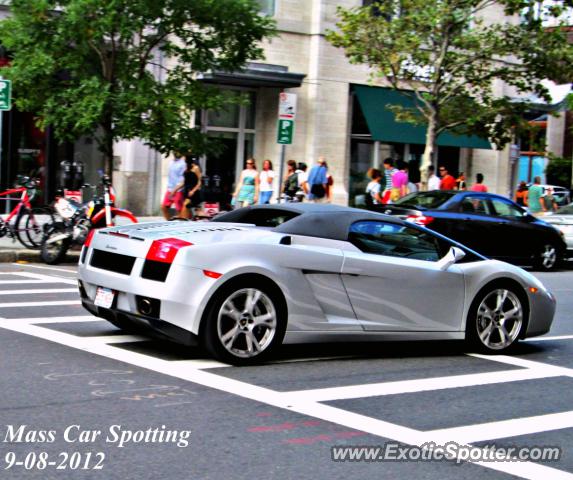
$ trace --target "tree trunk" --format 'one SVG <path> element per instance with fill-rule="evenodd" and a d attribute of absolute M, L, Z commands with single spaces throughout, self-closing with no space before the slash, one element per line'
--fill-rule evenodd
<path fill-rule="evenodd" d="M 104 155 L 104 173 L 109 176 L 110 182 L 112 181 L 113 173 L 114 146 L 113 131 L 113 125 L 112 121 L 111 116 L 107 116 L 102 123 L 103 137 L 101 144 L 102 151 Z"/>
<path fill-rule="evenodd" d="M 436 143 L 437 115 L 432 115 L 428 120 L 428 124 L 426 136 L 426 142 L 421 164 L 420 167 L 421 191 L 427 191 L 428 187 L 428 166 L 433 165 L 434 153 L 436 148 L 435 141 Z"/>

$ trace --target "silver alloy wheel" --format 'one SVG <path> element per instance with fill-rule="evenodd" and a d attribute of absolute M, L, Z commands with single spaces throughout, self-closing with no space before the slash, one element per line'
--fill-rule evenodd
<path fill-rule="evenodd" d="M 492 291 L 486 295 L 479 305 L 477 312 L 477 333 L 483 345 L 492 350 L 501 350 L 508 347 L 515 341 L 519 334 L 523 323 L 523 310 L 521 302 L 516 294 L 510 290 L 504 288 L 500 288 Z"/>
<path fill-rule="evenodd" d="M 250 358 L 259 355 L 270 345 L 276 333 L 277 327 L 277 315 L 273 302 L 267 294 L 256 288 L 248 288 L 238 290 L 231 294 L 222 304 L 217 317 L 217 332 L 219 340 L 226 350 L 233 355 L 242 358 Z"/>
<path fill-rule="evenodd" d="M 543 248 L 541 254 L 541 263 L 544 268 L 548 270 L 552 268 L 555 264 L 557 260 L 557 251 L 554 246 L 550 244 L 546 244 Z"/>

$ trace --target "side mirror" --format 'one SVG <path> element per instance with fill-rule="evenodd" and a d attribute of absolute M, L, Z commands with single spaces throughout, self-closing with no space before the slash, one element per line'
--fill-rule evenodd
<path fill-rule="evenodd" d="M 443 271 L 447 270 L 449 267 L 465 257 L 465 252 L 457 247 L 451 247 L 445 256 L 438 261 L 437 263 L 440 269 Z"/>

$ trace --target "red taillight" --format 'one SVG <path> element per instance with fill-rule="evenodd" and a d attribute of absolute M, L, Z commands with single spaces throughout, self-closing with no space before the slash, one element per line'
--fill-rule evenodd
<path fill-rule="evenodd" d="M 167 239 L 154 240 L 147 254 L 146 259 L 165 263 L 172 263 L 177 253 L 181 248 L 192 245 L 192 243 L 182 240 L 174 238 L 165 238 Z"/>
<path fill-rule="evenodd" d="M 416 224 L 422 226 L 426 226 L 430 224 L 434 219 L 434 217 L 427 216 L 423 215 L 410 215 L 405 219 L 408 221 Z"/>
<path fill-rule="evenodd" d="M 85 241 L 84 244 L 84 245 L 87 249 L 90 245 L 93 237 L 97 230 L 93 229 L 89 231 Z"/>
<path fill-rule="evenodd" d="M 216 272 L 207 270 L 203 270 L 204 275 L 210 278 L 217 279 L 221 277 L 223 275 L 220 273 Z"/>

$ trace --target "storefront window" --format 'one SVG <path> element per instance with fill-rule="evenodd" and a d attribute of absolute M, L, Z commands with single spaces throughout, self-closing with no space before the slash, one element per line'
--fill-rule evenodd
<path fill-rule="evenodd" d="M 274 16 L 276 11 L 276 0 L 258 0 L 258 2 L 260 6 L 260 12 L 264 15 L 270 16 Z"/>
<path fill-rule="evenodd" d="M 246 101 L 231 105 L 224 109 L 217 111 L 202 112 L 200 115 L 203 128 L 209 136 L 217 139 L 221 150 L 215 154 L 209 154 L 203 160 L 201 165 L 206 179 L 205 192 L 211 201 L 218 201 L 224 205 L 229 203 L 237 181 L 242 170 L 246 159 L 254 155 L 255 131 L 256 97 L 255 92 L 242 90 L 230 90 L 230 94 L 238 97 L 240 95 L 244 97 Z M 218 193 L 213 195 L 213 187 Z"/>

